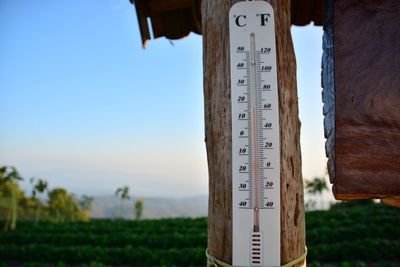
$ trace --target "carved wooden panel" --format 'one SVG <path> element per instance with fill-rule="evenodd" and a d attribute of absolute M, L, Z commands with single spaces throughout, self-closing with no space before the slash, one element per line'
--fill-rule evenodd
<path fill-rule="evenodd" d="M 333 135 L 334 143 L 327 142 L 327 152 L 330 162 L 329 170 L 335 196 L 339 199 L 382 198 L 400 196 L 400 39 L 400 1 L 396 0 L 337 0 L 332 3 L 331 19 L 326 20 L 333 22 L 333 59 L 334 83 L 333 108 L 334 116 L 329 114 L 328 109 L 333 107 L 328 98 L 329 92 L 329 86 L 324 86 L 327 136 Z M 323 84 L 330 78 L 327 73 L 323 78 Z M 330 68 L 328 63 L 324 68 Z M 334 132 L 329 128 L 334 126 Z"/>

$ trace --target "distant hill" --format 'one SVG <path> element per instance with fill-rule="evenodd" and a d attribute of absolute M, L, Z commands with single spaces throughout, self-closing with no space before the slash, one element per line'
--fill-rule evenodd
<path fill-rule="evenodd" d="M 143 218 L 150 219 L 185 217 L 200 217 L 207 216 L 208 210 L 208 195 L 200 195 L 191 197 L 179 198 L 148 197 L 144 199 Z M 128 219 L 133 219 L 133 207 L 138 197 L 133 197 L 121 204 L 121 199 L 114 196 L 95 196 L 91 208 L 91 218 L 120 218 L 122 209 L 123 218 Z M 331 197 L 321 196 L 311 196 L 307 193 L 305 196 L 305 203 L 314 201 L 316 206 L 307 206 L 307 210 L 328 210 L 332 203 Z"/>
<path fill-rule="evenodd" d="M 170 198 L 152 197 L 144 198 L 143 218 L 150 219 L 181 217 L 200 217 L 207 216 L 208 204 L 208 196 L 204 195 L 181 198 Z M 91 208 L 91 218 L 120 218 L 122 213 L 124 219 L 133 219 L 133 208 L 137 198 L 134 197 L 121 203 L 121 199 L 114 196 L 98 196 L 94 198 Z"/>

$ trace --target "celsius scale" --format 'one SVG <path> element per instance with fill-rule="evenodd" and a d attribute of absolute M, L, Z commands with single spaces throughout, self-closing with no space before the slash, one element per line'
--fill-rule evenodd
<path fill-rule="evenodd" d="M 230 45 L 231 83 L 232 131 L 232 168 L 233 234 L 232 238 L 233 256 L 233 266 L 280 266 L 280 171 L 279 112 L 276 58 L 274 15 L 272 6 L 264 1 L 247 1 L 235 3 L 229 11 Z"/>

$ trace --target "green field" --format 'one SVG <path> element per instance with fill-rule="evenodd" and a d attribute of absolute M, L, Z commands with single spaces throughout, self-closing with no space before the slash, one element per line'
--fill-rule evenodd
<path fill-rule="evenodd" d="M 11 266 L 75 266 L 188 266 L 205 266 L 205 251 L 207 243 L 207 218 L 197 219 L 174 219 L 130 221 L 96 220 L 89 222 L 59 223 L 43 222 L 37 223 L 26 221 L 19 222 L 16 230 L 9 232 L 0 232 L 0 267 Z M 400 266 L 400 210 L 376 204 L 364 205 L 339 205 L 328 211 L 315 211 L 306 213 L 308 257 L 308 266 L 372 266 L 389 267 Z"/>

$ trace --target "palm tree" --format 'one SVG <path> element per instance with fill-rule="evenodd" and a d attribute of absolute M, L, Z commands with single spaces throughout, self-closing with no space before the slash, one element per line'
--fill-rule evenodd
<path fill-rule="evenodd" d="M 6 221 L 4 229 L 5 231 L 12 230 L 16 228 L 18 210 L 17 209 L 18 195 L 19 191 L 18 182 L 23 180 L 23 179 L 18 172 L 15 167 L 8 166 L 4 166 L 0 168 L 0 185 L 4 195 L 10 197 L 9 210 Z"/>
<path fill-rule="evenodd" d="M 81 210 L 89 211 L 91 207 L 93 201 L 93 197 L 87 196 L 88 195 L 83 195 L 81 198 L 80 203 L 79 201 L 80 207 L 83 209 Z"/>
<path fill-rule="evenodd" d="M 135 203 L 134 208 L 134 215 L 136 220 L 140 220 L 142 216 L 144 200 L 143 198 L 139 198 Z"/>
<path fill-rule="evenodd" d="M 78 210 L 76 209 L 78 208 L 76 204 L 76 195 L 72 193 L 68 195 L 68 202 L 70 218 L 70 222 L 73 222 L 75 219 L 75 214 L 76 214 Z"/>
<path fill-rule="evenodd" d="M 126 200 L 130 199 L 129 192 L 129 187 L 127 186 L 123 186 L 125 187 L 118 188 L 115 193 L 115 197 L 116 196 L 120 195 L 121 199 L 120 209 L 120 213 L 121 219 L 123 216 L 123 204 Z"/>
<path fill-rule="evenodd" d="M 48 192 L 49 201 L 49 205 L 50 211 L 55 212 L 56 217 L 55 220 L 57 222 L 64 222 L 66 218 L 67 212 L 66 213 L 67 204 L 68 204 L 70 200 L 68 192 L 63 188 L 54 188 L 54 189 Z"/>
<path fill-rule="evenodd" d="M 48 186 L 48 182 L 42 179 L 39 179 L 35 185 L 34 183 L 34 187 L 32 193 L 32 197 L 35 198 L 36 198 L 37 193 L 38 194 L 42 195 L 45 191 L 47 191 Z M 39 198 L 38 196 L 37 201 L 35 216 L 35 222 L 37 223 L 39 221 L 41 208 L 42 204 L 40 197 Z M 35 177 L 30 179 L 30 180 L 32 184 L 35 180 Z"/>
<path fill-rule="evenodd" d="M 325 179 L 324 178 L 320 178 L 316 177 L 314 179 L 310 181 L 306 181 L 306 186 L 305 186 L 308 193 L 314 195 L 319 195 L 321 204 L 322 204 L 322 193 L 326 190 L 328 190 L 328 187 Z"/>
<path fill-rule="evenodd" d="M 93 197 L 90 197 L 86 195 L 83 195 L 80 200 L 79 203 L 79 205 L 80 207 L 87 217 L 88 218 L 90 218 L 90 209 L 93 201 Z"/>

